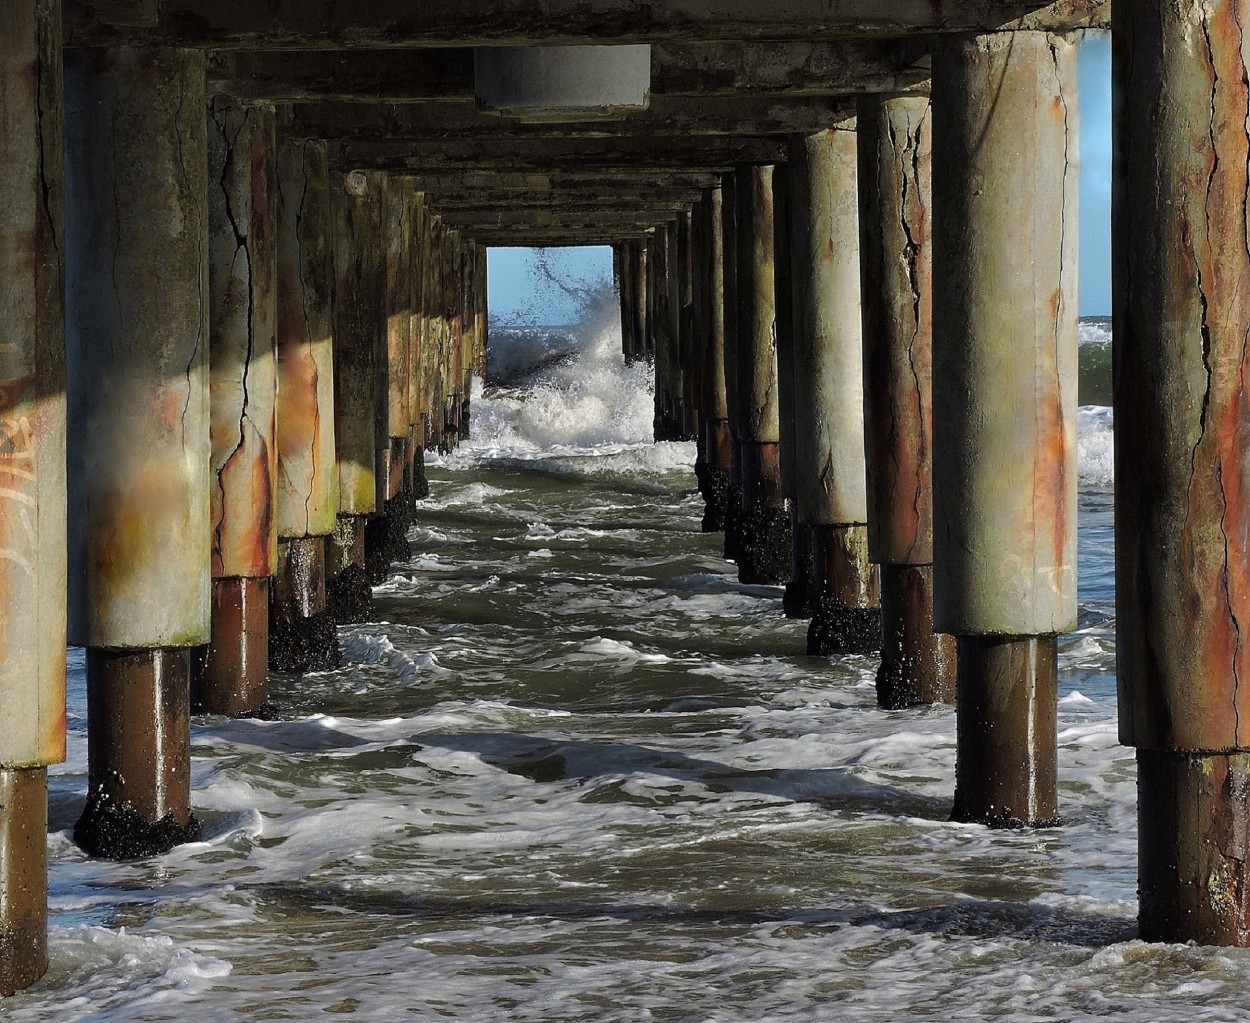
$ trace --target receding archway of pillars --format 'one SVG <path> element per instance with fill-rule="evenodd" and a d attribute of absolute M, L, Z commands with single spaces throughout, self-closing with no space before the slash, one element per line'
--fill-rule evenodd
<path fill-rule="evenodd" d="M 792 581 L 791 609 L 812 608 L 814 650 L 883 647 L 883 703 L 959 697 L 958 817 L 992 823 L 1040 824 L 1054 817 L 1054 637 L 1074 624 L 1075 177 L 1071 29 L 1112 24 L 1121 54 L 1116 228 L 1117 410 L 1124 425 L 1117 454 L 1121 738 L 1140 749 L 1143 936 L 1245 944 L 1250 928 L 1240 837 L 1247 817 L 1241 626 L 1250 601 L 1243 480 L 1246 251 L 1239 229 L 1247 182 L 1246 92 L 1239 4 L 968 2 L 731 4 L 727 10 L 654 3 L 643 27 L 617 2 L 549 4 L 538 21 L 521 4 L 331 5 L 268 5 L 172 0 L 0 0 L 8 42 L 0 61 L 3 304 L 5 632 L 0 657 L 0 787 L 4 789 L 0 989 L 20 989 L 45 969 L 45 768 L 64 756 L 64 637 L 88 647 L 91 729 L 88 803 L 78 835 L 91 850 L 112 856 L 165 847 L 195 832 L 187 784 L 190 708 L 262 709 L 265 659 L 297 669 L 335 657 L 329 620 L 364 611 L 366 581 L 401 552 L 426 447 L 454 445 L 484 335 L 483 246 L 604 243 L 616 245 L 627 353 L 655 361 L 663 432 L 698 438 L 709 528 L 725 527 L 729 551 L 752 578 Z M 550 43 L 655 44 L 648 110 L 568 122 L 483 114 L 470 97 L 467 46 Z"/>

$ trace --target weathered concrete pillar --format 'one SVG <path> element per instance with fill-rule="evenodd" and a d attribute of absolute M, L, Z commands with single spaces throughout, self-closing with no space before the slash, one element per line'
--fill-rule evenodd
<path fill-rule="evenodd" d="M 809 598 L 811 558 L 811 531 L 800 519 L 797 492 L 795 446 L 796 442 L 794 340 L 789 184 L 787 173 L 781 172 L 773 175 L 773 188 L 775 212 L 774 253 L 776 292 L 776 340 L 778 375 L 778 401 L 780 432 L 780 469 L 782 493 L 789 514 L 791 533 L 791 568 L 783 599 L 783 612 L 787 618 L 809 618 Z"/>
<path fill-rule="evenodd" d="M 692 232 L 692 211 L 679 212 L 675 227 L 677 266 L 676 282 L 679 297 L 677 310 L 678 340 L 677 362 L 680 380 L 679 403 L 675 418 L 680 440 L 686 441 L 697 440 L 699 431 L 700 404 L 697 369 Z"/>
<path fill-rule="evenodd" d="M 372 593 L 365 565 L 365 538 L 368 518 L 377 514 L 377 411 L 383 397 L 379 387 L 379 364 L 386 349 L 386 266 L 383 229 L 385 212 L 380 176 L 357 172 L 336 176 L 330 193 L 334 225 L 335 300 L 334 307 L 334 392 L 335 446 L 338 476 L 338 516 L 335 529 L 327 541 L 327 610 L 338 624 L 368 621 L 372 610 Z"/>
<path fill-rule="evenodd" d="M 448 326 L 443 413 L 445 425 L 445 447 L 450 451 L 458 446 L 460 438 L 460 418 L 463 395 L 463 239 L 460 231 L 448 231 L 444 260 L 444 287 L 443 300 Z"/>
<path fill-rule="evenodd" d="M 1250 140 L 1247 136 L 1246 4 L 1237 2 L 1179 5 L 1150 1 L 1114 9 L 1116 110 L 1113 202 L 1113 271 L 1115 330 L 1117 664 L 1121 743 L 1138 748 L 1140 929 L 1143 940 L 1244 946 L 1250 943 L 1250 877 L 1247 873 L 1247 824 L 1250 819 L 1250 690 L 1240 683 L 1250 675 L 1244 623 L 1250 622 L 1250 501 L 1247 497 L 1250 414 L 1246 330 L 1250 320 L 1250 252 L 1246 247 L 1246 197 L 1250 189 Z"/>
<path fill-rule="evenodd" d="M 813 566 L 809 598 L 812 620 L 808 635 L 808 653 L 876 653 L 882 642 L 878 575 L 868 560 L 866 474 L 864 446 L 856 132 L 848 126 L 790 140 L 791 217 L 793 261 L 796 480 L 800 514 L 812 533 Z"/>
<path fill-rule="evenodd" d="M 431 304 L 438 301 L 424 290 L 431 286 L 430 268 L 438 257 L 436 250 L 432 248 L 431 215 L 424 193 L 412 190 L 410 194 L 408 283 L 410 291 L 410 321 L 406 378 L 408 382 L 408 406 L 407 461 L 404 466 L 410 522 L 415 522 L 415 508 L 412 503 L 427 496 L 429 489 L 425 473 L 424 452 L 432 445 L 441 449 L 447 445 L 428 437 L 431 407 L 429 347 L 432 343 L 430 331 Z M 438 437 L 442 438 L 446 416 L 439 416 Z"/>
<path fill-rule="evenodd" d="M 636 276 L 637 296 L 635 301 L 638 314 L 636 351 L 636 361 L 653 361 L 654 354 L 650 313 L 651 235 L 638 242 L 638 259 Z"/>
<path fill-rule="evenodd" d="M 738 227 L 738 175 L 732 172 L 722 178 L 722 308 L 724 343 L 724 369 L 731 452 L 730 478 L 724 525 L 724 555 L 727 560 L 736 562 L 740 556 L 741 542 L 742 476 L 741 439 L 743 435 L 743 410 L 739 395 L 739 374 Z"/>
<path fill-rule="evenodd" d="M 0 23 L 5 24 L 5 44 L 0 49 L 0 122 L 5 128 L 0 154 L 0 379 L 0 496 L 0 748 L 0 994 L 10 995 L 36 981 L 47 970 L 47 766 L 65 759 L 66 528 L 65 429 L 65 313 L 62 288 L 64 217 L 61 9 L 60 1 L 0 0 Z"/>
<path fill-rule="evenodd" d="M 639 300 L 640 296 L 640 285 L 638 277 L 641 266 L 640 243 L 637 239 L 624 242 L 619 246 L 620 272 L 620 293 L 622 336 L 622 348 L 625 364 L 630 365 L 641 360 L 641 330 Z"/>
<path fill-rule="evenodd" d="M 276 249 L 274 206 L 276 199 L 276 147 L 273 106 L 245 105 L 225 97 L 214 97 L 208 111 L 209 309 L 212 566 L 212 623 L 210 644 L 193 655 L 191 706 L 195 713 L 241 715 L 267 711 L 268 697 L 269 580 L 276 568 L 275 484 L 277 465 L 275 405 L 276 381 Z"/>
<path fill-rule="evenodd" d="M 789 581 L 792 563 L 790 520 L 781 490 L 774 249 L 773 166 L 748 166 L 737 171 L 737 249 L 738 347 L 737 400 L 741 407 L 741 433 L 739 439 L 741 486 L 741 515 L 738 545 L 739 578 L 744 582 L 781 584 Z"/>
<path fill-rule="evenodd" d="M 411 243 L 409 218 L 412 213 L 404 198 L 410 183 L 405 179 L 387 175 L 382 182 L 383 219 L 378 258 L 384 262 L 384 303 L 385 345 L 378 358 L 378 410 L 375 418 L 377 513 L 366 522 L 366 572 L 370 583 L 381 583 L 392 565 L 410 556 L 406 533 L 412 522 L 412 501 L 404 490 L 405 464 L 410 460 L 407 450 L 410 422 L 408 373 L 412 297 L 411 276 L 406 270 Z"/>
<path fill-rule="evenodd" d="M 732 439 L 729 429 L 725 374 L 725 348 L 723 194 L 720 186 L 705 189 L 703 198 L 696 210 L 695 229 L 696 269 L 702 313 L 700 318 L 702 346 L 701 371 L 701 488 L 705 502 L 705 512 L 701 526 L 703 533 L 724 530 L 730 491 L 730 480 L 733 457 Z"/>
<path fill-rule="evenodd" d="M 210 445 L 207 355 L 209 346 L 207 168 L 204 57 L 196 51 L 118 48 L 105 51 L 67 50 L 65 65 L 67 205 L 66 234 L 69 518 L 69 641 L 87 647 L 89 794 L 74 836 L 91 854 L 125 858 L 162 851 L 199 833 L 190 805 L 189 678 L 191 648 L 210 641 Z"/>
<path fill-rule="evenodd" d="M 270 621 L 270 668 L 300 672 L 337 667 L 340 657 L 334 619 L 325 608 L 326 538 L 335 531 L 339 502 L 335 444 L 333 323 L 334 272 L 329 180 L 324 143 L 291 140 L 280 145 L 278 155 L 278 382 L 277 415 L 278 459 L 277 523 L 280 542 Z"/>
<path fill-rule="evenodd" d="M 1075 45 L 1044 33 L 1024 31 L 942 40 L 935 55 L 933 88 L 934 302 L 933 368 L 935 629 L 959 636 L 957 691 L 959 745 L 954 818 L 1003 825 L 1040 825 L 1057 819 L 1054 634 L 1074 628 L 1076 617 L 1076 535 L 1077 201 Z"/>
<path fill-rule="evenodd" d="M 655 236 L 652 292 L 656 300 L 654 304 L 655 368 L 656 372 L 654 437 L 659 441 L 673 441 L 683 439 L 682 376 L 680 358 L 680 270 L 676 223 L 665 223 L 658 228 Z"/>
<path fill-rule="evenodd" d="M 877 686 L 878 703 L 886 709 L 954 700 L 956 659 L 954 637 L 935 635 L 933 628 L 932 418 L 932 113 L 928 96 L 865 98 L 859 102 L 858 135 L 865 423 L 867 474 L 869 560 L 880 567 L 883 628 Z"/>

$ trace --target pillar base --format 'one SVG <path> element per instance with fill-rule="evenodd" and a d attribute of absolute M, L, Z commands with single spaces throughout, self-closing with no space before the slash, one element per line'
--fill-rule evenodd
<path fill-rule="evenodd" d="M 1033 637 L 959 636 L 957 642 L 957 748 L 956 787 L 952 820 L 1001 828 L 1041 827 L 1059 824 L 1057 784 L 1057 639 L 1052 635 Z"/>
<path fill-rule="evenodd" d="M 47 770 L 43 767 L 24 769 L 0 768 L 0 884 L 0 995 L 9 996 L 29 986 L 45 974 L 48 967 L 47 942 Z"/>
<path fill-rule="evenodd" d="M 882 622 L 879 573 L 867 560 L 867 527 L 859 525 L 831 526 L 809 526 L 812 549 L 812 577 L 809 597 L 812 616 L 807 638 L 807 651 L 809 655 L 876 654 L 881 648 Z"/>
<path fill-rule="evenodd" d="M 732 488 L 730 470 L 718 468 L 704 464 L 701 468 L 700 481 L 700 490 L 705 502 L 705 511 L 701 523 L 701 532 L 706 533 L 719 532 L 725 529 Z"/>
<path fill-rule="evenodd" d="M 771 442 L 743 442 L 740 446 L 741 502 L 737 524 L 737 543 L 739 578 L 742 583 L 785 584 L 790 580 L 793 557 L 790 513 L 782 494 L 779 445 Z"/>
<path fill-rule="evenodd" d="M 269 666 L 271 670 L 302 674 L 317 671 L 331 671 L 341 666 L 342 658 L 334 617 L 323 611 L 311 617 L 291 620 L 271 632 L 268 651 Z"/>
<path fill-rule="evenodd" d="M 371 621 L 373 606 L 372 590 L 365 569 L 366 520 L 364 516 L 339 516 L 335 533 L 328 538 L 328 569 L 330 578 L 326 586 L 326 611 L 338 625 Z"/>
<path fill-rule="evenodd" d="M 881 664 L 876 677 L 878 704 L 886 710 L 937 703 L 954 703 L 956 690 L 956 642 L 954 637 L 933 633 L 933 589 L 931 565 L 881 565 L 880 569 L 882 617 Z"/>
<path fill-rule="evenodd" d="M 412 468 L 411 474 L 412 484 L 411 500 L 421 500 L 429 497 L 429 486 L 424 458 L 425 448 L 421 446 L 417 446 L 413 449 Z"/>
<path fill-rule="evenodd" d="M 789 582 L 792 563 L 790 516 L 787 508 L 756 504 L 741 510 L 738 525 L 738 555 L 739 579 L 742 583 L 779 585 Z"/>
<path fill-rule="evenodd" d="M 1250 818 L 1250 753 L 1209 754 L 1138 749 L 1137 754 L 1138 773 L 1140 937 L 1146 941 L 1246 947 L 1250 944 L 1250 872 L 1248 868 L 1247 822 Z"/>
<path fill-rule="evenodd" d="M 809 619 L 812 615 L 812 545 L 811 530 L 800 519 L 797 503 L 792 503 L 791 512 L 792 549 L 793 553 L 791 579 L 787 585 L 783 600 L 783 613 L 787 619 Z"/>
<path fill-rule="evenodd" d="M 83 813 L 74 827 L 74 841 L 92 857 L 114 860 L 133 860 L 163 854 L 182 844 L 199 840 L 201 832 L 200 822 L 193 814 L 183 823 L 173 814 L 168 814 L 156 821 L 149 821 L 128 805 L 117 806 L 104 797 L 89 797 Z"/>
<path fill-rule="evenodd" d="M 191 709 L 193 714 L 217 714 L 235 717 L 262 715 L 272 712 L 268 694 L 269 578 L 223 578 L 213 580 L 211 640 L 208 646 L 195 649 L 192 654 Z"/>
<path fill-rule="evenodd" d="M 325 562 L 326 548 L 325 537 L 286 538 L 280 541 L 278 570 L 270 604 L 270 629 L 268 659 L 270 669 L 298 673 L 336 669 L 342 664 L 334 617 L 326 610 Z"/>
<path fill-rule="evenodd" d="M 415 513 L 412 500 L 404 493 L 398 497 L 387 501 L 382 513 L 367 520 L 365 535 L 365 569 L 368 582 L 374 586 L 383 582 L 394 564 L 408 561 L 411 557 L 411 549 L 406 534 L 415 522 Z"/>
<path fill-rule="evenodd" d="M 119 651 L 87 649 L 88 763 L 88 790 L 86 806 L 74 829 L 75 841 L 91 855 L 111 859 L 130 859 L 159 854 L 198 837 L 200 825 L 190 810 L 190 650 L 185 648 Z"/>
<path fill-rule="evenodd" d="M 460 410 L 459 435 L 459 440 L 463 442 L 470 440 L 471 436 L 470 426 L 471 416 L 471 400 L 467 397 L 462 400 Z"/>

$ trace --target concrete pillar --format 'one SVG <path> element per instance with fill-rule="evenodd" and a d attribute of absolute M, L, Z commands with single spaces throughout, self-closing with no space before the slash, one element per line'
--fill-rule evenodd
<path fill-rule="evenodd" d="M 448 326 L 444 402 L 444 413 L 446 448 L 453 451 L 458 445 L 460 438 L 460 417 L 463 398 L 463 281 L 463 237 L 459 231 L 448 231 L 447 246 L 444 259 L 445 279 L 443 300 L 445 305 Z"/>
<path fill-rule="evenodd" d="M 385 210 L 380 175 L 357 172 L 335 176 L 330 194 L 334 225 L 335 302 L 334 307 L 334 392 L 335 446 L 338 476 L 338 519 L 327 548 L 327 598 L 329 615 L 340 624 L 370 620 L 372 610 L 372 592 L 364 563 L 367 519 L 377 513 L 377 411 L 383 397 L 379 387 L 379 365 L 386 348 L 386 267 L 383 228 Z"/>
<path fill-rule="evenodd" d="M 679 213 L 675 227 L 676 237 L 678 304 L 678 366 L 680 378 L 679 407 L 676 419 L 680 439 L 686 441 L 697 440 L 700 411 L 699 406 L 699 389 L 697 385 L 696 323 L 694 301 L 693 251 L 692 242 L 692 210 Z"/>
<path fill-rule="evenodd" d="M 190 805 L 189 678 L 191 648 L 209 642 L 211 591 L 207 158 L 204 57 L 196 51 L 118 48 L 105 51 L 70 50 L 65 53 L 67 194 L 66 269 L 69 522 L 69 642 L 87 647 L 89 793 L 74 836 L 90 854 L 126 858 L 163 851 L 199 833 Z"/>
<path fill-rule="evenodd" d="M 793 269 L 796 475 L 800 515 L 812 532 L 813 567 L 809 598 L 812 621 L 808 635 L 808 653 L 875 653 L 882 645 L 878 574 L 868 560 L 866 474 L 864 443 L 856 131 L 844 127 L 790 140 L 790 163 Z"/>
<path fill-rule="evenodd" d="M 641 328 L 639 303 L 640 293 L 640 283 L 638 277 L 641 267 L 640 244 L 639 240 L 631 240 L 620 244 L 620 262 L 621 266 L 620 293 L 622 332 L 622 347 L 625 364 L 630 365 L 641 360 Z"/>
<path fill-rule="evenodd" d="M 724 526 L 724 557 L 735 563 L 741 555 L 742 489 L 741 440 L 743 433 L 743 410 L 739 395 L 738 340 L 739 329 L 738 290 L 738 221 L 737 198 L 739 187 L 738 175 L 731 172 L 724 176 L 721 183 L 722 199 L 722 284 L 721 289 L 724 344 L 724 370 L 731 453 L 728 500 L 726 504 Z"/>
<path fill-rule="evenodd" d="M 263 711 L 268 703 L 269 581 L 277 565 L 275 486 L 277 463 L 275 406 L 276 378 L 276 247 L 274 208 L 276 197 L 276 146 L 273 108 L 215 96 L 208 109 L 209 325 L 212 563 L 211 643 L 193 657 L 191 704 L 194 713 L 241 715 Z"/>
<path fill-rule="evenodd" d="M 410 424 L 408 371 L 412 298 L 411 277 L 405 269 L 411 245 L 408 219 L 412 213 L 403 198 L 410 182 L 398 177 L 385 176 L 381 183 L 383 209 L 378 258 L 383 261 L 384 282 L 383 317 L 385 340 L 378 357 L 378 406 L 375 418 L 376 466 L 376 513 L 365 524 L 366 573 L 371 584 L 381 583 L 394 563 L 407 560 L 410 555 L 406 533 L 412 522 L 412 501 L 404 489 L 405 464 L 410 460 L 407 443 Z"/>
<path fill-rule="evenodd" d="M 932 416 L 932 116 L 928 96 L 886 98 L 866 97 L 859 102 L 858 137 L 865 425 L 867 461 L 868 558 L 880 567 L 883 628 L 876 697 L 886 709 L 955 700 L 955 640 L 933 631 Z"/>
<path fill-rule="evenodd" d="M 666 223 L 657 229 L 655 236 L 652 291 L 655 298 L 654 308 L 655 366 L 656 371 L 654 436 L 657 441 L 673 441 L 683 439 L 682 377 L 680 359 L 680 270 L 676 224 Z"/>
<path fill-rule="evenodd" d="M 787 173 L 773 174 L 773 187 L 775 214 L 774 249 L 776 292 L 776 339 L 778 378 L 778 403 L 780 430 L 780 470 L 782 494 L 789 514 L 791 534 L 791 568 L 783 599 L 783 612 L 787 618 L 805 618 L 810 616 L 809 599 L 811 556 L 810 530 L 800 519 L 797 492 L 795 448 L 796 440 L 794 342 L 789 184 Z"/>
<path fill-rule="evenodd" d="M 648 238 L 638 242 L 637 259 L 637 268 L 635 278 L 637 290 L 635 301 L 637 312 L 635 355 L 635 361 L 651 361 L 653 357 L 653 349 L 649 311 L 650 294 L 649 290 L 650 274 L 650 235 Z"/>
<path fill-rule="evenodd" d="M 271 599 L 270 668 L 300 672 L 337 667 L 340 656 L 334 619 L 325 609 L 326 538 L 335 531 L 339 504 L 334 412 L 333 295 L 334 273 L 329 180 L 324 143 L 291 140 L 280 145 L 278 153 L 278 386 L 277 409 L 278 465 L 277 518 L 279 541 L 277 579 Z"/>
<path fill-rule="evenodd" d="M 746 166 L 737 171 L 737 293 L 738 303 L 737 400 L 741 409 L 741 432 L 739 438 L 741 485 L 741 513 L 738 544 L 739 577 L 743 582 L 783 584 L 789 580 L 792 560 L 790 522 L 781 489 L 780 466 L 780 422 L 776 341 L 776 293 L 775 288 L 773 166 Z"/>
<path fill-rule="evenodd" d="M 1250 943 L 1250 895 L 1246 843 L 1250 806 L 1250 698 L 1250 690 L 1239 685 L 1250 673 L 1244 623 L 1250 621 L 1250 503 L 1247 499 L 1250 441 L 1246 337 L 1250 316 L 1250 253 L 1246 247 L 1246 196 L 1249 191 L 1245 3 L 1165 4 L 1153 0 L 1114 9 L 1116 110 L 1113 201 L 1113 266 L 1115 337 L 1117 662 L 1121 742 L 1137 748 L 1138 776 L 1140 930 L 1143 940 L 1244 946 Z"/>
<path fill-rule="evenodd" d="M 0 124 L 4 124 L 4 144 L 0 149 L 0 317 L 0 424 L 0 613 L 0 793 L 0 994 L 10 995 L 36 981 L 47 970 L 47 766 L 65 759 L 66 528 L 65 429 L 65 331 L 61 240 L 64 236 L 63 129 L 60 2 L 0 0 L 0 20 L 5 26 L 5 44 L 0 50 Z"/>
<path fill-rule="evenodd" d="M 1076 626 L 1076 563 L 1077 201 L 1075 45 L 1044 33 L 1022 32 L 944 39 L 935 52 L 933 90 L 934 299 L 933 406 L 935 629 L 959 636 L 957 694 L 960 739 L 954 813 L 955 819 L 1003 825 L 1040 825 L 1057 819 L 1054 635 Z"/>
<path fill-rule="evenodd" d="M 730 497 L 730 479 L 733 457 L 728 418 L 725 376 L 724 257 L 723 198 L 721 186 L 705 189 L 703 198 L 696 210 L 695 227 L 696 271 L 700 298 L 702 353 L 700 362 L 702 387 L 700 428 L 702 457 L 700 483 L 706 506 L 701 526 L 703 532 L 715 532 L 725 529 L 726 508 Z"/>

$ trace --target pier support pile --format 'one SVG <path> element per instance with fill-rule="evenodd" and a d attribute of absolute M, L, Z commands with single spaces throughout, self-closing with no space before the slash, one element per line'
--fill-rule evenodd
<path fill-rule="evenodd" d="M 4 129 L 4 145 L 0 147 L 0 417 L 0 994 L 9 995 L 33 982 L 47 970 L 47 767 L 65 759 L 66 520 L 64 306 L 62 292 L 64 249 L 61 18 L 59 1 L 0 0 L 0 21 L 5 27 L 5 43 L 0 49 L 0 124 Z"/>
<path fill-rule="evenodd" d="M 935 628 L 958 637 L 958 752 L 954 817 L 1006 826 L 1043 824 L 1057 819 L 1056 636 L 1076 626 L 1076 536 L 1077 202 L 1075 44 L 1043 32 L 1020 31 L 944 39 L 935 53 L 933 90 L 934 314 L 934 435 Z"/>

